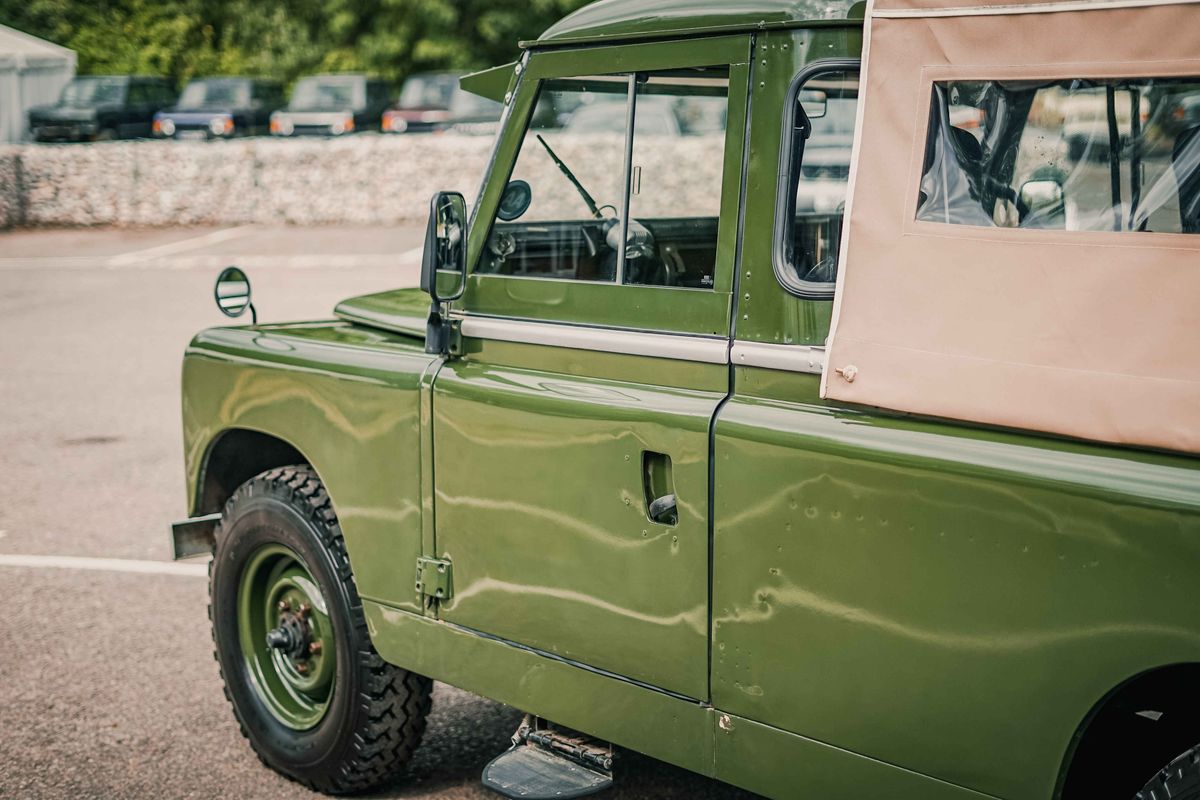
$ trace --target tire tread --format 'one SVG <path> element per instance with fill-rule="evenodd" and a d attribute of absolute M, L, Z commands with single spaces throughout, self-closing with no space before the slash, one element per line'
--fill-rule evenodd
<path fill-rule="evenodd" d="M 215 533 L 215 542 L 221 541 L 225 521 L 239 499 L 252 494 L 283 491 L 294 508 L 304 514 L 321 536 L 321 543 L 332 558 L 338 580 L 344 584 L 350 604 L 354 640 L 358 642 L 356 667 L 360 670 L 359 724 L 341 761 L 331 773 L 317 778 L 302 776 L 255 753 L 263 763 L 314 790 L 330 794 L 352 794 L 372 790 L 395 782 L 403 773 L 423 737 L 431 705 L 432 683 L 429 679 L 383 661 L 371 643 L 340 526 L 328 494 L 316 473 L 309 465 L 294 465 L 267 470 L 240 486 L 228 500 Z M 214 657 L 217 661 L 225 696 L 234 709 L 240 732 L 253 745 L 253 741 L 237 709 L 216 649 L 216 629 L 213 625 Z M 212 580 L 213 560 L 209 560 L 209 618 L 213 621 Z"/>

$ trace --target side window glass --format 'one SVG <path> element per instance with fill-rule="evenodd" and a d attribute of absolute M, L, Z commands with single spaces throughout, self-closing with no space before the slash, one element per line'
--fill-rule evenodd
<path fill-rule="evenodd" d="M 483 273 L 553 279 L 614 282 L 617 271 L 619 244 L 619 210 L 624 200 L 624 171 L 629 82 L 628 76 L 597 77 L 547 80 L 543 83 L 506 192 L 477 270 Z"/>
<path fill-rule="evenodd" d="M 624 282 L 630 284 L 712 289 L 714 282 L 718 225 L 720 211 L 729 82 L 727 68 L 681 70 L 637 76 L 631 171 L 629 229 L 627 236 Z"/>
<path fill-rule="evenodd" d="M 783 172 L 786 182 L 781 188 L 778 230 L 777 271 L 785 285 L 797 292 L 816 297 L 832 298 L 836 275 L 858 105 L 859 77 L 857 70 L 833 69 L 812 74 L 795 87 L 787 122 L 788 130 L 784 143 L 786 163 Z"/>
<path fill-rule="evenodd" d="M 546 80 L 543 84 L 509 183 L 478 269 L 480 273 L 588 281 L 621 282 L 625 284 L 710 289 L 714 284 L 728 98 L 728 67 Z M 628 137 L 632 112 L 632 142 Z"/>
<path fill-rule="evenodd" d="M 924 171 L 918 194 L 917 220 L 988 227 L 1093 231 L 1200 233 L 1200 77 L 1167 79 L 1065 80 L 1038 82 L 958 81 L 934 83 Z"/>
<path fill-rule="evenodd" d="M 147 105 L 150 100 L 146 86 L 138 81 L 129 85 L 127 93 L 127 103 L 131 106 L 138 106 Z"/>

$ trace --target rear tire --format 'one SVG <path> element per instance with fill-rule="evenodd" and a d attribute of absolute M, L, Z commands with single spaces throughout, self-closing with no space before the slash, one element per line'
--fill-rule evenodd
<path fill-rule="evenodd" d="M 1156 774 L 1136 796 L 1134 800 L 1200 800 L 1200 744 L 1174 759 Z"/>
<path fill-rule="evenodd" d="M 321 481 L 309 465 L 271 469 L 241 485 L 226 504 L 215 537 L 214 557 L 210 565 L 210 614 L 217 662 L 240 729 L 265 765 L 317 791 L 336 794 L 367 791 L 396 781 L 421 740 L 430 706 L 431 680 L 384 662 L 372 646 L 336 515 Z M 267 645 L 268 627 L 274 643 Z"/>

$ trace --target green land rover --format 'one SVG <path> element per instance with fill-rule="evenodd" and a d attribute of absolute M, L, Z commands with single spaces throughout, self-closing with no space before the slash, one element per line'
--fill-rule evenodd
<path fill-rule="evenodd" d="M 196 335 L 183 360 L 183 415 L 190 518 L 172 527 L 176 558 L 212 553 L 210 591 L 216 656 L 241 730 L 267 765 L 321 792 L 365 792 L 398 778 L 421 738 L 435 679 L 526 711 L 512 746 L 484 768 L 483 783 L 510 798 L 580 797 L 621 780 L 620 749 L 634 750 L 773 798 L 1036 798 L 1200 798 L 1200 125 L 1187 111 L 1200 99 L 1199 5 L 1189 0 L 746 0 L 599 0 L 524 45 L 520 62 L 463 78 L 464 88 L 504 103 L 500 132 L 477 198 L 444 191 L 432 200 L 421 286 L 342 301 L 328 321 L 215 328 Z M 249 280 L 236 268 L 218 279 L 217 302 L 232 317 L 249 308 Z"/>

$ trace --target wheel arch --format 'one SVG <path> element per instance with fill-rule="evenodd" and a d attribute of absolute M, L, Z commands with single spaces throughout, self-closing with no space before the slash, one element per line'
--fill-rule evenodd
<path fill-rule="evenodd" d="M 1083 800 L 1100 796 L 1133 798 L 1155 772 L 1200 740 L 1200 662 L 1180 662 L 1146 669 L 1117 685 L 1095 703 L 1078 726 L 1062 762 L 1055 797 L 1061 800 Z"/>
<path fill-rule="evenodd" d="M 220 513 L 227 500 L 240 485 L 262 472 L 273 468 L 305 463 L 320 475 L 318 467 L 294 444 L 274 434 L 243 427 L 235 427 L 222 430 L 211 439 L 201 460 L 193 492 L 193 516 Z"/>

